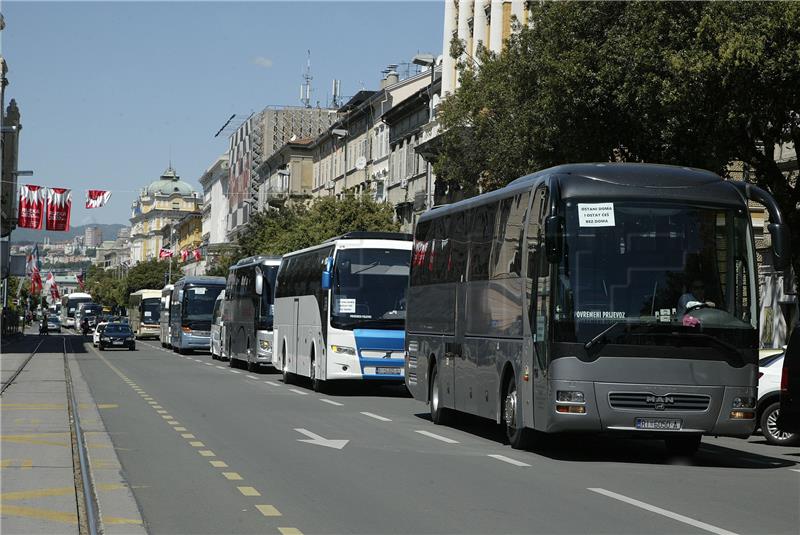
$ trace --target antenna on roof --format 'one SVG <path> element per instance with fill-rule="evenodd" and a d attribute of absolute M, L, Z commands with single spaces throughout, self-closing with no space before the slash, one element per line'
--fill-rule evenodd
<path fill-rule="evenodd" d="M 302 77 L 304 82 L 300 89 L 300 100 L 306 108 L 310 108 L 311 96 L 311 83 L 313 78 L 311 72 L 310 50 L 307 50 L 307 63 L 306 70 Z"/>

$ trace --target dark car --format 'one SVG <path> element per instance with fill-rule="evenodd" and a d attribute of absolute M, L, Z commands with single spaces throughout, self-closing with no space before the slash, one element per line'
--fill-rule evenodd
<path fill-rule="evenodd" d="M 99 345 L 99 349 L 103 350 L 107 348 L 125 348 L 132 350 L 136 350 L 134 335 L 128 324 L 118 323 L 108 323 L 105 327 L 100 336 Z"/>
<path fill-rule="evenodd" d="M 784 357 L 780 389 L 780 407 L 777 422 L 779 429 L 786 432 L 795 433 L 800 433 L 800 325 L 796 325 L 791 334 Z"/>

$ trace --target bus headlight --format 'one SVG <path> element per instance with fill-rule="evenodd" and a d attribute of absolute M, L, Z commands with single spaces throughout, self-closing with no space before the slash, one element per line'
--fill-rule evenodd
<path fill-rule="evenodd" d="M 585 401 L 584 393 L 580 391 L 557 391 L 557 395 L 556 397 L 558 402 L 584 403 Z"/>
<path fill-rule="evenodd" d="M 354 356 L 356 353 L 354 348 L 346 346 L 331 345 L 331 349 L 334 353 Z"/>
<path fill-rule="evenodd" d="M 733 401 L 732 406 L 734 409 L 753 408 L 755 407 L 755 397 L 736 397 Z"/>
<path fill-rule="evenodd" d="M 271 349 L 271 344 L 269 340 L 260 340 L 260 348 L 265 351 L 270 351 Z"/>

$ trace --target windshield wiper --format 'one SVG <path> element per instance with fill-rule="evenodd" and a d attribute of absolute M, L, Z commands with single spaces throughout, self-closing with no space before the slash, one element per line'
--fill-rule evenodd
<path fill-rule="evenodd" d="M 357 271 L 351 273 L 351 275 L 355 275 L 361 273 L 374 267 L 379 264 L 379 261 L 375 261 L 361 269 Z"/>
<path fill-rule="evenodd" d="M 591 348 L 602 341 L 604 344 L 608 342 L 606 336 L 621 326 L 628 325 L 624 322 L 615 322 L 607 328 L 602 331 L 590 340 L 583 345 L 586 350 L 592 349 Z"/>

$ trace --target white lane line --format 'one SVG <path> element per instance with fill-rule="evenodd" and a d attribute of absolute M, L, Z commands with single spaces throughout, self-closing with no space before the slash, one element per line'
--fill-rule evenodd
<path fill-rule="evenodd" d="M 800 472 L 800 469 L 789 469 L 792 471 L 796 472 Z"/>
<path fill-rule="evenodd" d="M 415 430 L 416 433 L 424 435 L 441 441 L 446 443 L 453 444 L 458 444 L 459 442 L 455 440 L 423 430 Z"/>
<path fill-rule="evenodd" d="M 254 380 L 259 380 L 259 378 L 255 376 L 251 375 L 246 375 L 246 377 Z"/>
<path fill-rule="evenodd" d="M 498 454 L 490 454 L 487 456 L 510 464 L 521 467 L 529 467 L 532 465 Z"/>
<path fill-rule="evenodd" d="M 203 364 L 210 366 L 211 366 L 214 364 L 207 362 Z"/>
<path fill-rule="evenodd" d="M 391 422 L 392 420 L 388 418 L 375 414 L 368 412 L 361 412 L 360 414 L 364 415 L 377 420 L 387 422 Z"/>
<path fill-rule="evenodd" d="M 296 389 L 290 389 L 290 391 L 301 395 L 306 395 L 309 393 Z"/>
<path fill-rule="evenodd" d="M 343 406 L 343 404 L 329 399 L 321 398 L 320 397 L 320 401 L 331 405 L 338 406 Z"/>
<path fill-rule="evenodd" d="M 618 500 L 651 512 L 667 517 L 703 530 L 721 535 L 736 535 L 735 533 L 685 516 L 669 511 L 623 495 L 612 492 L 602 488 L 588 488 L 587 490 Z"/>
<path fill-rule="evenodd" d="M 234 370 L 228 370 L 231 373 L 238 374 L 242 373 L 241 372 Z"/>
<path fill-rule="evenodd" d="M 216 365 L 218 366 L 214 366 L 219 369 L 224 369 L 222 370 L 226 369 L 222 366 Z"/>
<path fill-rule="evenodd" d="M 269 385 L 277 387 L 281 386 L 280 384 L 275 382 L 269 381 L 264 381 L 264 383 Z"/>

